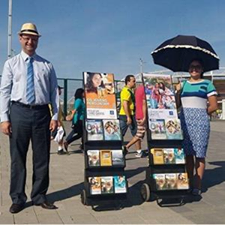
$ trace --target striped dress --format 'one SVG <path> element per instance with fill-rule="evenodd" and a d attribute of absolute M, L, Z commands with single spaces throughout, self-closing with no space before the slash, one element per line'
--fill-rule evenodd
<path fill-rule="evenodd" d="M 207 100 L 209 96 L 218 95 L 215 88 L 211 81 L 207 80 L 202 80 L 198 82 L 194 82 L 186 81 L 182 82 L 182 91 L 181 96 L 182 108 L 180 116 L 182 128 L 184 136 L 183 147 L 186 155 L 194 155 L 198 158 L 205 158 L 208 144 L 210 129 L 210 124 L 209 117 L 207 113 Z"/>

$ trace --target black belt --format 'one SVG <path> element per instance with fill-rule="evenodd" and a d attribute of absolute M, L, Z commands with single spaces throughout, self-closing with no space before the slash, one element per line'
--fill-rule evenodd
<path fill-rule="evenodd" d="M 12 104 L 22 107 L 32 109 L 44 109 L 48 107 L 48 105 L 47 104 L 43 105 L 28 105 L 20 102 L 12 101 Z"/>

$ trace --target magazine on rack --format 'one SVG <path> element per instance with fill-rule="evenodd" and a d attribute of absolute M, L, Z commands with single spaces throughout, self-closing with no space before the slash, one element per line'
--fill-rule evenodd
<path fill-rule="evenodd" d="M 189 182 L 187 173 L 178 173 L 177 176 L 177 189 L 189 189 Z"/>
<path fill-rule="evenodd" d="M 121 134 L 120 129 L 119 120 L 103 120 L 104 137 L 104 140 L 113 140 L 111 141 L 117 140 L 121 140 Z"/>
<path fill-rule="evenodd" d="M 163 149 L 164 163 L 167 164 L 175 164 L 175 162 L 174 149 L 172 148 L 165 148 Z"/>
<path fill-rule="evenodd" d="M 114 75 L 109 73 L 89 72 L 85 72 L 83 73 L 84 83 L 86 108 L 87 116 L 88 119 L 117 119 L 116 104 L 115 88 L 114 83 Z"/>
<path fill-rule="evenodd" d="M 111 150 L 100 150 L 100 162 L 101 166 L 112 166 L 112 157 Z"/>
<path fill-rule="evenodd" d="M 125 193 L 127 192 L 126 187 L 126 181 L 125 176 L 115 176 L 113 177 L 114 181 L 114 185 L 115 193 Z"/>
<path fill-rule="evenodd" d="M 185 164 L 185 154 L 183 148 L 174 148 L 174 152 L 175 160 L 176 164 Z"/>
<path fill-rule="evenodd" d="M 88 164 L 90 167 L 94 166 L 92 167 L 96 166 L 100 166 L 99 154 L 99 150 L 88 150 L 87 152 L 88 160 Z"/>
<path fill-rule="evenodd" d="M 124 159 L 123 150 L 112 150 L 112 163 L 113 165 L 117 165 L 124 166 Z"/>
<path fill-rule="evenodd" d="M 151 131 L 151 137 L 153 140 L 160 139 L 158 140 L 163 140 L 167 139 L 166 137 L 165 120 L 163 119 L 150 119 L 149 122 L 149 127 Z"/>
<path fill-rule="evenodd" d="M 163 149 L 159 148 L 153 148 L 155 149 L 151 149 L 151 153 L 153 156 L 153 162 L 155 165 L 160 164 L 164 164 L 164 162 Z"/>
<path fill-rule="evenodd" d="M 165 174 L 153 174 L 153 179 L 155 180 L 156 184 L 156 189 L 159 190 L 165 190 L 166 188 L 166 183 Z"/>
<path fill-rule="evenodd" d="M 165 189 L 171 190 L 173 189 L 177 189 L 177 174 L 175 173 L 166 173 L 165 176 L 166 183 L 165 185 Z"/>
<path fill-rule="evenodd" d="M 111 176 L 107 176 L 105 177 L 101 177 L 101 193 L 104 194 L 108 194 L 113 193 L 114 186 L 113 185 L 113 177 Z"/>
<path fill-rule="evenodd" d="M 185 164 L 185 157 L 184 150 L 181 148 L 152 148 L 150 151 L 153 157 L 153 163 L 156 164 Z"/>
<path fill-rule="evenodd" d="M 88 141 L 93 140 L 103 140 L 104 136 L 103 138 L 103 132 L 102 121 L 100 120 L 86 120 L 86 130 L 88 135 L 87 136 Z"/>
<path fill-rule="evenodd" d="M 90 189 L 90 193 L 93 195 L 101 194 L 101 181 L 100 177 L 89 177 L 88 181 L 89 179 Z"/>
<path fill-rule="evenodd" d="M 178 119 L 166 119 L 165 121 L 166 133 L 167 139 L 178 140 L 182 140 L 183 138 L 182 130 L 181 129 L 180 120 Z"/>

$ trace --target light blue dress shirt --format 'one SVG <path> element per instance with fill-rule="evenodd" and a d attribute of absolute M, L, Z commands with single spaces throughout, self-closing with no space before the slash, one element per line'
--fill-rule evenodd
<path fill-rule="evenodd" d="M 1 122 L 9 121 L 9 111 L 10 101 L 14 101 L 23 103 L 28 104 L 26 97 L 27 71 L 27 63 L 26 61 L 29 56 L 22 51 L 21 53 L 7 60 L 4 65 L 1 82 L 0 93 L 0 114 Z M 40 105 L 51 104 L 53 113 L 52 119 L 57 120 L 58 116 L 59 100 L 57 78 L 53 66 L 50 62 L 41 57 L 35 54 L 31 57 L 34 59 L 33 63 L 34 77 L 35 97 L 35 101 L 34 105 Z"/>

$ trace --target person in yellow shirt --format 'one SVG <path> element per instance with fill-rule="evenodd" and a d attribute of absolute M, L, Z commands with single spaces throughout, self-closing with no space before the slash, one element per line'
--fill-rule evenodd
<path fill-rule="evenodd" d="M 128 128 L 130 129 L 132 136 L 135 136 L 137 131 L 137 124 L 135 118 L 135 97 L 133 92 L 132 89 L 135 88 L 136 84 L 136 80 L 134 76 L 135 75 L 127 75 L 125 79 L 125 85 L 122 90 L 120 94 L 120 97 L 121 103 L 119 115 L 120 125 L 123 137 L 125 135 Z M 136 149 L 137 151 L 141 149 L 141 144 L 139 140 L 136 144 Z M 126 155 L 128 151 L 127 150 L 126 146 L 123 146 L 124 150 L 124 154 Z"/>

